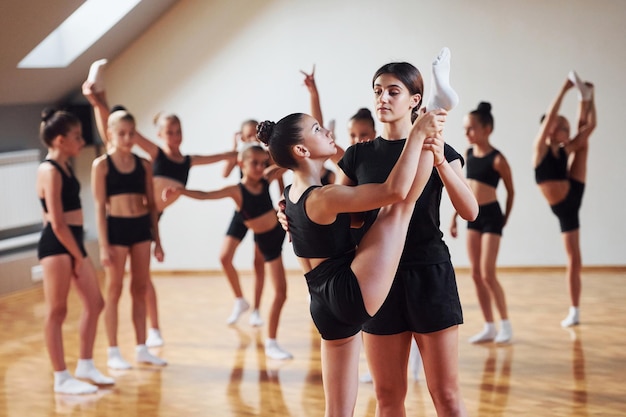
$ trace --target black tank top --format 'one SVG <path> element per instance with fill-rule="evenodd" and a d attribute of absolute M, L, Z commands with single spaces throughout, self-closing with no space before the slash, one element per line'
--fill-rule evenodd
<path fill-rule="evenodd" d="M 545 156 L 535 169 L 535 179 L 537 184 L 545 181 L 554 180 L 565 180 L 568 178 L 567 173 L 567 166 L 568 158 L 564 148 L 559 148 L 557 156 L 554 156 L 550 148 Z"/>
<path fill-rule="evenodd" d="M 106 192 L 107 196 L 131 193 L 134 194 L 146 194 L 146 177 L 145 170 L 143 166 L 142 159 L 136 155 L 133 155 L 135 159 L 135 169 L 129 173 L 122 173 L 118 171 L 109 155 L 107 155 L 108 172 L 106 176 Z"/>
<path fill-rule="evenodd" d="M 42 162 L 43 163 L 47 162 L 51 164 L 60 172 L 62 176 L 61 199 L 63 211 L 64 212 L 81 209 L 80 192 L 80 184 L 74 175 L 73 171 L 69 165 L 67 167 L 70 175 L 66 174 L 59 164 L 53 160 L 47 159 Z M 41 198 L 40 201 L 43 209 L 46 214 L 48 212 L 45 198 Z"/>
<path fill-rule="evenodd" d="M 263 187 L 261 193 L 257 194 L 252 193 L 241 183 L 238 184 L 242 194 L 242 205 L 240 212 L 244 220 L 250 220 L 258 217 L 266 213 L 274 208 L 269 191 L 269 183 L 264 179 L 261 180 Z"/>
<path fill-rule="evenodd" d="M 305 258 L 330 258 L 340 256 L 356 248 L 350 231 L 351 217 L 349 213 L 340 213 L 332 224 L 322 225 L 315 223 L 309 219 L 305 209 L 305 202 L 311 191 L 320 186 L 311 186 L 305 191 L 296 203 L 291 202 L 288 196 L 291 185 L 284 190 L 286 205 L 285 213 L 289 220 L 289 226 L 294 252 L 297 256 Z"/>
<path fill-rule="evenodd" d="M 475 157 L 473 154 L 473 148 L 469 148 L 467 152 L 467 178 L 489 185 L 496 188 L 501 177 L 499 173 L 493 168 L 495 157 L 501 153 L 495 149 L 483 157 Z"/>
<path fill-rule="evenodd" d="M 177 181 L 186 186 L 191 165 L 191 158 L 189 155 L 185 156 L 183 162 L 177 162 L 168 158 L 161 148 L 158 148 L 158 153 L 156 159 L 152 162 L 153 174 L 155 176 L 166 177 Z"/>

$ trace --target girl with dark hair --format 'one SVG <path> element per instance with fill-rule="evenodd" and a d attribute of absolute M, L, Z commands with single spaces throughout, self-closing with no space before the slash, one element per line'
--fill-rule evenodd
<path fill-rule="evenodd" d="M 558 218 L 568 260 L 566 270 L 571 305 L 567 317 L 560 322 L 563 327 L 578 325 L 580 321 L 581 270 L 582 266 L 580 243 L 580 233 L 579 214 L 586 180 L 587 162 L 590 136 L 596 126 L 596 112 L 594 98 L 594 89 L 591 83 L 581 81 L 576 73 L 572 71 L 549 107 L 547 113 L 542 119 L 540 130 L 534 144 L 533 161 L 536 183 L 554 213 Z M 578 112 L 578 124 L 576 134 L 570 139 L 570 125 L 566 118 L 559 114 L 562 101 L 566 93 L 573 87 L 577 88 L 579 101 Z"/>
<path fill-rule="evenodd" d="M 132 308 L 132 319 L 135 331 L 136 347 L 136 362 L 165 366 L 167 362 L 149 352 L 146 345 L 146 291 L 150 278 L 150 255 L 152 242 L 154 241 L 154 257 L 161 262 L 164 256 L 160 242 L 156 207 L 154 197 L 151 165 L 148 161 L 132 153 L 132 148 L 136 142 L 135 121 L 132 115 L 122 109 L 111 114 L 107 119 L 108 126 L 105 141 L 109 143 L 108 152 L 95 160 L 92 166 L 92 190 L 95 201 L 100 250 L 100 260 L 105 269 L 107 280 L 107 293 L 105 309 L 105 322 L 109 344 L 107 365 L 113 369 L 130 369 L 131 365 L 123 358 L 118 345 L 118 306 L 123 288 L 126 260 L 130 258 L 130 265 Z"/>
<path fill-rule="evenodd" d="M 93 351 L 99 317 L 104 305 L 95 270 L 86 253 L 83 241 L 83 213 L 79 194 L 80 185 L 73 172 L 69 163 L 70 158 L 77 156 L 85 144 L 79 119 L 70 113 L 48 109 L 43 112 L 39 136 L 48 149 L 47 157 L 38 168 L 36 190 L 42 205 L 44 227 L 38 245 L 38 257 L 43 270 L 43 286 L 46 303 L 46 316 L 44 330 L 44 339 L 54 371 L 54 391 L 63 394 L 89 394 L 97 391 L 97 386 L 74 378 L 67 370 L 64 355 L 62 326 L 67 314 L 67 302 L 70 286 L 74 284 L 80 296 L 82 307 L 79 330 L 80 334 L 79 355 L 75 376 L 98 385 L 109 385 L 114 383 L 113 379 L 102 374 L 95 366 L 93 360 Z"/>
<path fill-rule="evenodd" d="M 157 128 L 157 137 L 162 140 L 162 146 L 158 145 L 136 131 L 135 138 L 135 143 L 146 152 L 151 163 L 155 206 L 159 219 L 167 207 L 175 202 L 175 198 L 165 203 L 160 197 L 162 190 L 169 186 L 183 186 L 187 183 L 190 167 L 214 163 L 221 161 L 235 161 L 237 152 L 226 152 L 210 155 L 183 155 L 180 148 L 183 139 L 180 118 L 174 114 L 161 112 L 155 116 L 154 123 Z M 110 114 L 117 110 L 127 110 L 121 106 L 116 106 L 109 110 L 102 79 L 97 85 L 90 81 L 86 81 L 82 86 L 83 93 L 93 107 L 96 121 L 100 135 L 106 146 L 110 145 L 107 138 L 107 122 Z M 147 283 L 146 298 L 147 313 L 150 323 L 146 345 L 150 347 L 158 347 L 164 344 L 160 329 L 156 291 L 151 279 Z M 101 77 L 104 63 L 97 61 L 91 66 L 99 68 L 97 72 Z"/>
<path fill-rule="evenodd" d="M 408 115 L 396 121 L 406 126 L 410 134 L 397 164 L 385 182 L 352 187 L 336 184 L 321 186 L 321 173 L 325 161 L 337 152 L 331 132 L 323 127 L 313 117 L 299 113 L 289 115 L 277 123 L 263 122 L 259 127 L 258 137 L 267 145 L 276 165 L 293 170 L 294 175 L 293 184 L 285 189 L 285 213 L 289 220 L 289 226 L 294 250 L 304 272 L 311 297 L 310 309 L 313 320 L 322 338 L 322 370 L 327 416 L 349 416 L 353 414 L 358 384 L 358 365 L 361 325 L 377 312 L 387 296 L 403 248 L 397 243 L 403 241 L 414 206 L 432 169 L 433 153 L 421 151 L 426 138 L 437 135 L 443 128 L 446 111 L 441 110 L 421 115 L 412 126 Z M 392 93 L 388 91 L 380 92 L 389 113 L 398 113 L 418 106 L 422 96 L 413 93 L 403 86 L 397 86 Z M 381 207 L 380 212 L 357 248 L 350 232 L 351 214 Z"/>
<path fill-rule="evenodd" d="M 439 136 L 425 140 L 424 149 L 434 152 L 434 164 L 423 192 L 416 204 L 412 206 L 413 212 L 406 238 L 400 239 L 405 245 L 391 290 L 385 302 L 375 316 L 363 325 L 363 341 L 377 399 L 377 415 L 383 417 L 405 415 L 404 402 L 407 390 L 407 367 L 412 338 L 416 341 L 422 360 L 427 383 L 438 415 L 455 416 L 467 415 L 458 386 L 458 325 L 462 323 L 462 312 L 456 284 L 456 280 L 448 249 L 442 238 L 439 209 L 444 185 L 454 207 L 464 219 L 473 220 L 478 213 L 478 205 L 462 173 L 462 157 Z M 370 142 L 357 144 L 349 148 L 339 164 L 345 175 L 345 184 L 366 184 L 383 182 L 395 166 L 410 130 L 406 122 L 416 112 L 415 107 L 398 108 L 392 105 L 394 98 L 406 90 L 422 99 L 423 79 L 417 68 L 405 61 L 383 65 L 374 75 L 372 85 L 376 102 L 376 114 L 383 126 L 383 135 Z M 433 63 L 433 77 L 439 87 L 432 90 L 426 110 L 443 107 L 449 110 L 459 99 L 449 86 L 449 51 L 445 47 Z M 375 214 L 368 213 L 365 219 L 366 229 L 372 222 Z"/>
<path fill-rule="evenodd" d="M 499 343 L 508 343 L 513 335 L 508 315 L 504 291 L 496 276 L 496 262 L 503 228 L 509 219 L 514 199 L 514 189 L 510 166 L 502 153 L 492 146 L 489 139 L 495 126 L 490 103 L 481 102 L 476 109 L 470 112 L 464 119 L 465 134 L 471 146 L 467 151 L 466 158 L 467 179 L 479 205 L 479 214 L 475 221 L 468 221 L 467 240 L 467 248 L 472 276 L 485 322 L 483 330 L 469 339 L 470 343 L 494 342 Z M 507 191 L 505 211 L 503 214 L 497 199 L 496 189 L 501 178 Z M 496 331 L 492 308 L 493 300 L 501 318 L 500 329 Z M 456 211 L 452 219 L 450 232 L 453 238 L 457 236 Z"/>

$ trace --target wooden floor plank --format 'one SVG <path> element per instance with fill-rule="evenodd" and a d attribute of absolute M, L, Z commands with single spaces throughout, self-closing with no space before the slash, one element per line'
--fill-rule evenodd
<path fill-rule="evenodd" d="M 162 326 L 166 345 L 157 351 L 170 362 L 164 369 L 140 365 L 129 371 L 108 373 L 117 378 L 115 386 L 87 396 L 55 395 L 52 391 L 52 373 L 42 338 L 42 328 L 45 309 L 41 288 L 0 298 L 0 378 L 0 416 L 224 416 L 322 416 L 324 407 L 319 358 L 319 338 L 309 316 L 305 283 L 301 275 L 291 271 L 289 275 L 289 297 L 283 313 L 279 336 L 281 345 L 295 355 L 294 359 L 286 362 L 267 360 L 262 352 L 266 328 L 256 329 L 249 326 L 245 314 L 237 327 L 224 324 L 234 302 L 225 279 L 219 275 L 158 275 L 154 279 L 159 296 Z M 622 270 L 587 271 L 583 279 L 582 324 L 573 330 L 562 329 L 558 323 L 566 315 L 568 303 L 562 271 L 530 270 L 501 271 L 500 278 L 506 293 L 514 332 L 514 343 L 506 346 L 469 345 L 466 340 L 483 326 L 471 279 L 465 270 L 457 276 L 466 320 L 460 331 L 460 380 L 464 399 L 470 415 L 486 417 L 507 416 L 539 416 L 570 417 L 626 415 L 626 287 L 626 276 Z M 436 416 L 422 373 L 419 381 L 410 380 L 406 404 L 408 416 Z M 80 307 L 76 295 L 72 292 L 68 319 L 64 328 L 66 353 L 69 369 L 73 372 L 77 358 L 77 319 Z M 128 291 L 125 291 L 120 307 L 120 348 L 127 359 L 133 359 L 134 346 Z M 376 410 L 372 385 L 363 383 L 360 388 L 355 417 L 373 417 Z M 106 363 L 106 341 L 102 319 L 96 343 L 95 362 L 104 371 Z M 252 295 L 252 278 L 244 273 L 241 283 L 247 295 Z M 262 312 L 266 319 L 271 289 L 269 282 L 264 295 Z M 365 371 L 365 358 L 361 357 L 361 370 Z"/>

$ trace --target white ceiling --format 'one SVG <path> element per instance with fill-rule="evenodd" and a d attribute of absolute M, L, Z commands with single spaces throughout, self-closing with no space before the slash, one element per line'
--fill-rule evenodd
<path fill-rule="evenodd" d="M 25 56 L 76 9 L 82 4 L 84 0 L 0 0 L 0 105 L 11 105 L 41 103 L 55 103 L 78 91 L 87 74 L 91 62 L 101 58 L 113 59 L 121 52 L 178 0 L 143 0 L 114 27 L 90 48 L 66 68 L 42 69 L 18 69 L 17 64 Z"/>

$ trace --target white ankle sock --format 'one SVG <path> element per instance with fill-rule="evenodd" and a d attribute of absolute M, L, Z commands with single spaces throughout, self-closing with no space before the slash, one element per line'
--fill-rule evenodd
<path fill-rule="evenodd" d="M 271 339 L 267 338 L 265 344 L 265 355 L 273 359 L 282 360 L 294 358 L 291 354 L 280 347 L 275 339 Z"/>
<path fill-rule="evenodd" d="M 448 111 L 455 107 L 459 101 L 459 97 L 455 90 L 451 87 L 449 82 L 450 68 L 450 50 L 445 46 L 436 58 L 432 65 L 432 79 L 430 95 L 425 109 L 429 111 L 439 109 L 444 109 Z"/>
<path fill-rule="evenodd" d="M 486 322 L 481 332 L 471 337 L 469 340 L 470 343 L 480 343 L 493 341 L 496 336 L 496 330 L 494 322 Z"/>
<path fill-rule="evenodd" d="M 227 324 L 231 325 L 232 324 L 236 323 L 239 318 L 244 312 L 248 310 L 250 306 L 248 302 L 242 297 L 238 297 L 235 301 L 231 314 L 227 320 Z"/>
<path fill-rule="evenodd" d="M 577 325 L 580 323 L 580 314 L 579 307 L 570 306 L 568 315 L 565 319 L 561 321 L 561 326 L 564 327 L 568 327 L 572 326 Z"/>
<path fill-rule="evenodd" d="M 81 394 L 89 394 L 97 392 L 97 386 L 75 379 L 67 370 L 54 372 L 54 392 L 64 394 L 80 395 Z"/>
<path fill-rule="evenodd" d="M 263 325 L 264 323 L 263 319 L 261 318 L 260 313 L 258 309 L 255 309 L 251 314 L 249 320 L 250 325 L 254 327 L 259 327 Z"/>
<path fill-rule="evenodd" d="M 154 328 L 150 328 L 149 330 L 148 328 L 148 335 L 146 339 L 146 346 L 151 347 L 159 347 L 163 346 L 164 342 L 159 329 Z"/>
<path fill-rule="evenodd" d="M 588 101 L 592 98 L 593 87 L 586 84 L 581 80 L 576 72 L 572 70 L 568 75 L 568 77 L 574 84 L 578 91 L 578 97 L 580 101 Z"/>
<path fill-rule="evenodd" d="M 513 336 L 512 327 L 509 320 L 507 319 L 501 321 L 500 328 L 494 340 L 495 343 L 509 343 Z"/>
<path fill-rule="evenodd" d="M 95 384 L 100 385 L 111 385 L 116 381 L 112 378 L 104 375 L 96 368 L 94 364 L 93 359 L 79 359 L 77 365 L 75 372 L 75 377 L 83 379 L 87 379 Z"/>
<path fill-rule="evenodd" d="M 120 352 L 119 347 L 113 346 L 108 348 L 108 357 L 107 366 L 112 369 L 121 370 L 127 370 L 133 367 L 125 360 L 123 358 Z"/>
<path fill-rule="evenodd" d="M 148 350 L 147 346 L 145 344 L 141 345 L 136 345 L 136 358 L 137 362 L 142 363 L 146 363 L 154 365 L 163 366 L 167 365 L 167 361 L 164 360 L 156 356 L 151 354 Z"/>

